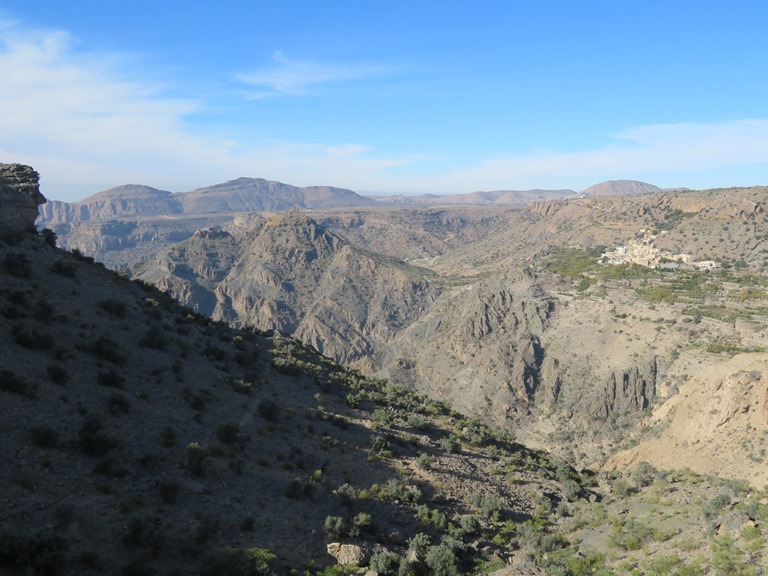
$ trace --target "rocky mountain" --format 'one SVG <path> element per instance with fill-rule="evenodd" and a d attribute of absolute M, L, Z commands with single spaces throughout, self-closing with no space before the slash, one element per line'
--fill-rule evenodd
<path fill-rule="evenodd" d="M 349 190 L 320 186 L 301 188 L 277 182 L 253 178 L 240 178 L 224 183 L 183 193 L 171 193 L 146 186 L 128 185 L 112 188 L 75 203 L 49 202 L 41 209 L 39 224 L 46 228 L 76 222 L 102 222 L 112 220 L 143 219 L 147 218 L 231 214 L 244 212 L 281 211 L 291 208 L 303 209 L 366 206 L 372 206 L 374 202 Z"/>
<path fill-rule="evenodd" d="M 686 326 L 693 311 L 722 306 L 732 314 L 745 314 L 739 291 L 748 285 L 762 295 L 762 280 L 753 275 L 763 267 L 764 188 L 737 191 L 676 192 L 536 203 L 519 209 L 452 209 L 328 212 L 299 213 L 244 225 L 213 242 L 192 247 L 197 240 L 168 249 L 142 264 L 135 272 L 216 319 L 290 332 L 343 363 L 402 382 L 424 394 L 447 400 L 462 410 L 508 428 L 533 445 L 546 448 L 582 464 L 599 465 L 638 434 L 683 378 L 723 362 L 718 343 L 733 342 L 734 350 L 760 350 L 764 333 L 758 298 L 749 317 L 759 323 L 752 334 L 716 317 L 704 327 Z M 658 254 L 685 254 L 689 261 L 718 261 L 739 275 L 705 277 L 692 268 L 663 272 L 641 267 L 608 267 L 597 264 L 602 251 L 631 242 L 650 242 Z M 219 272 L 199 274 L 190 280 L 188 270 Z M 656 230 L 650 241 L 640 230 Z M 222 266 L 206 263 L 213 256 Z"/>
<path fill-rule="evenodd" d="M 589 187 L 581 192 L 583 195 L 592 197 L 605 196 L 620 196 L 655 193 L 661 192 L 661 189 L 654 185 L 643 182 L 631 180 L 610 180 Z"/>
<path fill-rule="evenodd" d="M 368 574 L 425 576 L 632 573 L 761 574 L 767 552 L 761 526 L 768 514 L 763 494 L 741 483 L 681 470 L 664 472 L 642 461 L 630 473 L 578 471 L 564 461 L 516 442 L 509 434 L 402 385 L 348 371 L 295 339 L 256 329 L 239 329 L 192 312 L 153 287 L 109 271 L 85 255 L 59 250 L 50 231 L 34 232 L 32 206 L 44 201 L 37 190 L 37 174 L 27 167 L 0 165 L 0 402 L 2 513 L 0 517 L 0 574 L 55 575 L 83 574 L 328 575 L 368 570 Z M 517 342 L 527 333 L 527 349 L 512 350 L 523 387 L 513 387 L 512 396 L 555 411 L 567 385 L 550 377 L 551 325 L 595 316 L 604 298 L 615 299 L 612 338 L 619 341 L 607 356 L 655 331 L 659 340 L 708 342 L 705 332 L 717 326 L 715 315 L 736 313 L 734 308 L 700 307 L 689 323 L 669 323 L 676 302 L 668 298 L 629 308 L 625 274 L 604 278 L 585 254 L 568 252 L 549 262 L 548 273 L 563 279 L 550 299 L 534 282 L 544 270 L 530 269 L 461 285 L 446 282 L 433 307 L 466 290 L 475 308 L 455 307 L 463 323 L 445 328 L 457 352 L 477 355 L 491 338 L 500 351 L 506 331 Z M 762 436 L 758 415 L 763 357 L 748 352 L 730 362 L 705 397 L 721 414 L 710 423 L 749 422 L 732 428 L 750 430 L 755 451 Z M 636 365 L 598 382 L 604 402 L 586 402 L 597 420 L 647 410 L 657 396 L 693 395 L 693 387 L 670 392 L 662 363 Z M 254 241 L 268 228 L 276 232 L 255 244 L 267 250 L 273 241 L 302 239 L 306 250 L 293 252 L 293 267 L 353 248 L 302 214 L 292 213 L 252 230 Z M 207 229 L 196 235 L 211 266 L 192 270 L 195 279 L 216 282 L 220 254 L 242 256 L 232 234 Z M 679 352 L 690 368 L 732 348 L 721 342 L 721 349 Z M 573 289 L 569 266 L 607 283 Z M 762 337 L 739 319 L 743 348 Z M 426 344 L 442 319 L 433 316 L 420 334 Z M 726 290 L 753 290 L 742 302 L 752 302 L 755 288 L 737 283 Z M 695 298 L 691 287 L 678 285 L 676 295 Z M 584 336 L 600 332 L 585 325 Z"/>
<path fill-rule="evenodd" d="M 138 278 L 158 285 L 183 303 L 211 316 L 234 324 L 275 330 L 294 335 L 342 363 L 369 367 L 377 351 L 397 332 L 412 321 L 436 299 L 442 289 L 429 280 L 434 276 L 430 271 L 355 246 L 320 225 L 304 213 L 293 210 L 269 218 L 257 229 L 252 228 L 238 238 L 226 232 L 203 231 L 163 252 L 136 272 Z"/>
<path fill-rule="evenodd" d="M 547 510 L 564 497 L 562 481 L 571 478 L 569 498 L 589 498 L 592 482 L 564 463 L 527 449 L 496 430 L 398 386 L 349 372 L 294 339 L 256 330 L 238 330 L 193 313 L 149 285 L 127 280 L 84 256 L 55 249 L 52 236 L 35 234 L 29 206 L 44 201 L 37 190 L 37 173 L 24 167 L 0 165 L 2 213 L 7 216 L 0 231 L 0 308 L 4 320 L 0 332 L 0 446 L 3 511 L 0 521 L 0 573 L 37 575 L 182 573 L 210 575 L 294 573 L 328 574 L 349 563 L 377 566 L 381 574 L 401 563 L 415 573 L 436 574 L 485 565 L 485 573 L 500 568 L 517 553 L 519 561 L 528 561 L 528 548 L 499 537 L 497 545 L 479 535 L 499 532 L 506 522 L 522 522 L 540 516 L 530 485 L 552 498 Z M 493 464 L 508 468 L 506 480 L 488 471 Z M 465 527 L 449 533 L 449 520 Z M 10 221 L 11 207 L 23 206 Z"/>

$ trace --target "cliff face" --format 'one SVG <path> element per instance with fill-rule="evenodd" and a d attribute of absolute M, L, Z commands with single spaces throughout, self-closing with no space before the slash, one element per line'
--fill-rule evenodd
<path fill-rule="evenodd" d="M 0 164 L 0 203 L 3 208 L 0 212 L 0 230 L 7 232 L 35 230 L 35 221 L 38 215 L 38 206 L 45 203 L 47 199 L 39 192 L 39 174 L 31 167 L 19 164 Z"/>

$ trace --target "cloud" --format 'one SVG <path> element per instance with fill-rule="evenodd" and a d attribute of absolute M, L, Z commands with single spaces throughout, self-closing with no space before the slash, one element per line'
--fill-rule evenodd
<path fill-rule="evenodd" d="M 262 88 L 262 91 L 251 93 L 250 98 L 258 98 L 278 94 L 300 94 L 307 93 L 313 86 L 369 78 L 384 73 L 384 68 L 373 66 L 360 66 L 333 64 L 304 61 L 292 59 L 286 56 L 282 50 L 276 50 L 273 55 L 274 64 L 266 69 L 237 74 L 236 79 L 250 86 Z"/>
<path fill-rule="evenodd" d="M 722 173 L 732 176 L 732 169 L 741 167 L 750 172 L 762 170 L 764 184 L 768 179 L 768 119 L 746 119 L 716 123 L 690 123 L 664 124 L 634 127 L 618 132 L 612 140 L 602 147 L 589 150 L 570 152 L 546 151 L 509 156 L 499 156 L 481 161 L 472 166 L 446 171 L 442 176 L 430 179 L 432 185 L 447 190 L 455 190 L 458 185 L 469 190 L 510 188 L 519 189 L 545 187 L 570 187 L 578 190 L 604 180 L 626 178 L 636 179 L 655 178 L 664 186 L 684 185 L 694 187 L 744 185 L 746 182 L 724 182 Z"/>
<path fill-rule="evenodd" d="M 514 155 L 499 153 L 469 160 L 457 143 L 441 142 L 443 147 L 459 147 L 449 155 L 426 149 L 408 155 L 376 149 L 377 134 L 367 134 L 357 142 L 236 141 L 195 123 L 199 115 L 216 106 L 216 102 L 169 97 L 168 87 L 176 93 L 184 86 L 167 86 L 147 74 L 147 63 L 129 55 L 101 54 L 85 52 L 74 38 L 58 30 L 27 30 L 17 23 L 0 20 L 0 161 L 32 164 L 42 175 L 43 192 L 53 199 L 76 200 L 109 187 L 126 183 L 145 184 L 174 191 L 183 191 L 243 176 L 263 177 L 298 185 L 328 184 L 364 192 L 466 192 L 483 189 L 572 188 L 577 190 L 607 179 L 629 178 L 645 180 L 661 186 L 707 187 L 768 183 L 768 119 L 739 119 L 717 123 L 663 124 L 631 127 L 620 130 L 602 146 L 581 151 L 537 151 Z M 271 76 L 265 72 L 254 76 L 267 90 L 300 91 L 325 83 L 362 78 L 377 71 L 296 63 L 282 57 Z"/>

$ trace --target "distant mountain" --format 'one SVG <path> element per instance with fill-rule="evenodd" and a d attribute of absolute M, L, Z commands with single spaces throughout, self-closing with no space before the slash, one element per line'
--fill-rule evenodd
<path fill-rule="evenodd" d="M 350 190 L 326 186 L 297 187 L 278 182 L 255 178 L 239 178 L 234 180 L 184 193 L 173 193 L 141 185 L 125 185 L 109 189 L 74 203 L 50 201 L 41 208 L 39 223 L 44 226 L 52 226 L 74 222 L 88 222 L 172 216 L 188 216 L 230 214 L 246 212 L 284 211 L 290 208 L 307 209 L 346 207 L 368 207 L 376 205 L 374 201 L 359 195 Z"/>
<path fill-rule="evenodd" d="M 592 197 L 601 196 L 624 196 L 644 194 L 657 193 L 662 191 L 659 187 L 645 182 L 630 180 L 609 180 L 592 186 L 582 191 L 582 194 Z"/>
<path fill-rule="evenodd" d="M 479 205 L 483 206 L 498 205 L 521 205 L 539 201 L 549 201 L 574 197 L 578 194 L 574 191 L 569 189 L 551 190 L 534 189 L 525 191 L 504 190 L 492 191 L 479 191 L 467 194 L 443 195 L 426 194 L 410 196 L 399 195 L 391 196 L 371 196 L 375 201 L 385 205 L 405 205 L 415 207 L 457 205 Z"/>
<path fill-rule="evenodd" d="M 70 203 L 58 201 L 49 201 L 40 208 L 40 219 L 43 224 L 49 226 L 78 221 L 106 221 L 118 219 L 165 215 L 177 215 L 182 213 L 183 209 L 179 199 L 171 192 L 140 185 L 123 185 L 103 191 L 78 202 Z"/>
<path fill-rule="evenodd" d="M 301 188 L 278 182 L 252 178 L 238 178 L 238 179 L 180 194 L 182 205 L 186 214 L 254 212 L 271 211 L 284 211 L 290 208 L 309 209 L 344 207 L 363 207 L 375 205 L 372 200 L 359 195 L 350 190 L 326 186 L 313 186 Z"/>

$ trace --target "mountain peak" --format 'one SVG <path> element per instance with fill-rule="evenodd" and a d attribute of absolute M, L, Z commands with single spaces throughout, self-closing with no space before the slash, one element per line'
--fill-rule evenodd
<path fill-rule="evenodd" d="M 619 196 L 644 194 L 661 192 L 660 188 L 652 184 L 634 180 L 609 180 L 604 182 L 596 184 L 585 189 L 581 193 L 587 196 Z"/>

